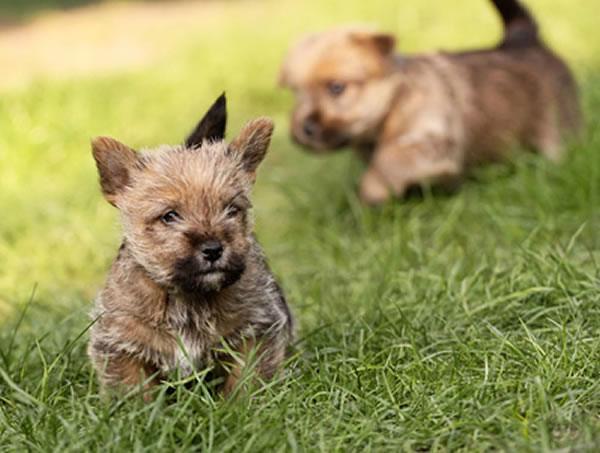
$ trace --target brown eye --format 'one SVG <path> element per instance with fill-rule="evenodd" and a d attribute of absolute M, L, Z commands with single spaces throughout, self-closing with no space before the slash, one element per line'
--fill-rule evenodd
<path fill-rule="evenodd" d="M 226 214 L 227 218 L 233 218 L 235 217 L 241 212 L 241 208 L 238 208 L 240 207 L 233 205 L 229 205 L 226 210 Z"/>
<path fill-rule="evenodd" d="M 338 81 L 331 81 L 327 83 L 327 89 L 330 95 L 334 97 L 338 97 L 339 96 L 344 92 L 346 88 L 346 84 L 342 82 Z"/>
<path fill-rule="evenodd" d="M 161 216 L 161 221 L 165 224 L 172 224 L 177 222 L 182 219 L 181 218 L 181 217 L 176 211 L 172 210 Z"/>

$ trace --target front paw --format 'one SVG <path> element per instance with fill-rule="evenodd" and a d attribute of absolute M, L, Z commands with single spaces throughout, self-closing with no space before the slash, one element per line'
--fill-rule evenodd
<path fill-rule="evenodd" d="M 362 202 L 371 206 L 381 205 L 391 198 L 392 194 L 388 186 L 374 171 L 370 170 L 363 176 L 360 184 L 359 195 Z"/>

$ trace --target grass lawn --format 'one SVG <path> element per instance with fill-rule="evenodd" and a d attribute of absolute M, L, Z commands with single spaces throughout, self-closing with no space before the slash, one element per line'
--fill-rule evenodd
<path fill-rule="evenodd" d="M 95 0 L 3 0 L 0 6 L 0 23 L 5 22 L 9 23 L 26 19 L 32 15 L 38 14 L 41 12 L 50 11 L 54 9 L 68 9 L 94 2 Z"/>
<path fill-rule="evenodd" d="M 348 152 L 320 158 L 302 152 L 289 142 L 287 116 L 293 98 L 276 87 L 277 67 L 288 44 L 301 33 L 341 22 L 368 21 L 399 34 L 401 50 L 449 49 L 493 43 L 499 33 L 498 21 L 486 1 L 396 0 L 271 0 L 211 3 L 211 18 L 188 30 L 189 39 L 143 69 L 68 80 L 41 79 L 23 89 L 2 92 L 0 106 L 0 451 L 165 451 L 193 449 L 203 451 L 489 450 L 526 451 L 569 449 L 596 452 L 600 446 L 600 86 L 600 41 L 596 1 L 531 0 L 549 41 L 572 62 L 580 82 L 589 127 L 581 144 L 573 146 L 566 161 L 558 166 L 526 154 L 511 163 L 481 169 L 453 197 L 430 194 L 374 210 L 361 207 L 354 193 L 362 165 Z M 260 171 L 254 199 L 258 235 L 288 296 L 298 322 L 298 338 L 285 378 L 230 402 L 210 394 L 200 383 L 191 390 L 175 384 L 175 394 L 145 405 L 135 398 L 102 401 L 86 352 L 88 311 L 119 244 L 118 214 L 101 197 L 88 141 L 93 135 L 111 134 L 134 146 L 179 142 L 216 96 L 226 89 L 230 108 L 229 136 L 234 136 L 243 122 L 257 115 L 272 115 L 278 128 L 267 161 Z"/>

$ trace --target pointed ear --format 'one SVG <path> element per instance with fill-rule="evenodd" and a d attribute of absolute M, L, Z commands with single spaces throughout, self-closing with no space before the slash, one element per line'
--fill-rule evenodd
<path fill-rule="evenodd" d="M 232 151 L 242 153 L 242 161 L 245 169 L 253 178 L 257 168 L 264 158 L 266 154 L 270 142 L 274 127 L 273 121 L 265 117 L 261 117 L 253 120 L 246 124 L 236 139 L 233 140 L 229 146 Z"/>
<path fill-rule="evenodd" d="M 385 57 L 390 56 L 393 52 L 397 41 L 393 35 L 385 33 L 369 32 L 357 32 L 352 35 L 352 39 L 359 44 L 369 46 L 381 55 Z"/>
<path fill-rule="evenodd" d="M 226 105 L 226 98 L 224 92 L 217 99 L 202 118 L 193 131 L 187 138 L 185 141 L 185 147 L 200 147 L 205 140 L 212 140 L 217 141 L 223 139 L 225 134 L 227 116 Z"/>
<path fill-rule="evenodd" d="M 114 139 L 109 137 L 97 137 L 92 140 L 92 150 L 99 174 L 101 189 L 107 201 L 116 206 L 118 198 L 120 194 L 130 182 L 131 172 L 138 161 L 137 153 L 134 150 Z"/>

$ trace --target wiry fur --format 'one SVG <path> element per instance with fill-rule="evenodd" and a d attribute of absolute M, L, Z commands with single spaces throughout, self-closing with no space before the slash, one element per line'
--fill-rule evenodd
<path fill-rule="evenodd" d="M 576 133 L 581 125 L 576 85 L 568 67 L 539 40 L 535 21 L 525 8 L 516 0 L 492 0 L 503 18 L 505 30 L 503 39 L 496 48 L 457 53 L 440 53 L 411 56 L 394 54 L 394 36 L 366 29 L 342 28 L 310 36 L 293 48 L 285 60 L 281 74 L 281 83 L 297 93 L 297 104 L 292 116 L 292 136 L 305 147 L 322 152 L 350 145 L 356 148 L 370 165 L 361 182 L 360 193 L 366 203 L 381 203 L 393 195 L 401 196 L 409 186 L 425 183 L 456 183 L 470 166 L 503 158 L 515 146 L 533 148 L 554 161 L 561 156 L 565 138 Z"/>
<path fill-rule="evenodd" d="M 168 372 L 177 369 L 185 373 L 215 365 L 225 376 L 224 391 L 231 392 L 239 376 L 240 364 L 251 350 L 257 350 L 257 374 L 266 379 L 272 377 L 281 364 L 292 335 L 292 319 L 282 292 L 269 269 L 261 248 L 253 235 L 249 199 L 256 168 L 264 156 L 272 130 L 271 120 L 259 119 L 248 124 L 231 146 L 214 136 L 200 138 L 197 127 L 185 144 L 135 152 L 113 139 L 99 138 L 93 141 L 94 156 L 98 164 L 103 192 L 120 211 L 123 228 L 123 241 L 104 287 L 97 298 L 92 315 L 96 322 L 92 327 L 89 354 L 104 386 L 116 387 L 136 385 L 153 377 L 148 385 L 152 385 Z M 222 256 L 212 263 L 204 259 L 202 249 L 209 240 L 223 245 Z M 164 213 L 176 210 L 175 221 L 165 223 Z M 224 346 L 239 354 L 237 358 L 223 352 Z M 220 113 L 214 109 L 206 115 L 224 115 L 224 109 Z M 218 126 L 206 128 L 214 133 Z M 224 118 L 217 118 L 224 127 Z"/>

